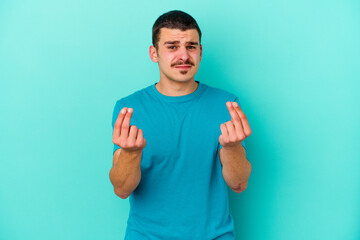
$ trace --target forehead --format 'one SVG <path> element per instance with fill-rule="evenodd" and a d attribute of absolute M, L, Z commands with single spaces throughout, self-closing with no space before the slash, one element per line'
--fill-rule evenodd
<path fill-rule="evenodd" d="M 199 40 L 199 35 L 196 29 L 190 29 L 183 31 L 182 31 L 179 29 L 173 29 L 165 28 L 161 28 L 160 31 L 159 38 L 159 42 L 172 41 L 176 41 L 185 42 L 189 41 L 198 42 Z"/>

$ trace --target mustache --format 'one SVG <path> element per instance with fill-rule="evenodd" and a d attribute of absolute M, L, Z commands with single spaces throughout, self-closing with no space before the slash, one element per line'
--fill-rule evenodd
<path fill-rule="evenodd" d="M 187 64 L 185 65 L 190 65 L 194 66 L 194 63 L 192 61 L 188 60 L 184 62 L 176 62 L 171 65 L 171 67 L 178 65 L 182 65 Z"/>

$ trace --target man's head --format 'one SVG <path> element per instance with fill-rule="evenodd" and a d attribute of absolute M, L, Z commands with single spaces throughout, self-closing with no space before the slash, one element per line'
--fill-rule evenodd
<path fill-rule="evenodd" d="M 199 42 L 201 45 L 201 31 L 197 23 L 193 17 L 186 13 L 182 11 L 177 10 L 173 10 L 166 13 L 165 13 L 159 17 L 158 18 L 155 22 L 152 29 L 152 43 L 155 48 L 158 49 L 158 45 L 160 32 L 161 28 L 178 29 L 183 31 L 191 29 L 195 29 L 198 33 L 199 37 Z"/>
<path fill-rule="evenodd" d="M 157 62 L 159 65 L 160 75 L 160 79 L 166 79 L 179 82 L 185 82 L 190 80 L 194 80 L 194 77 L 198 70 L 202 55 L 201 32 L 195 20 L 188 14 L 182 11 L 174 10 L 166 13 L 160 16 L 153 25 L 153 46 L 150 46 L 149 53 L 153 62 Z"/>

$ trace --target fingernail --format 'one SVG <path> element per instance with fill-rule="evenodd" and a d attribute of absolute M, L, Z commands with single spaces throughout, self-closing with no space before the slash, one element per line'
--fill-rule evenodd
<path fill-rule="evenodd" d="M 132 113 L 133 111 L 132 107 L 131 109 L 130 107 L 128 110 L 129 113 Z"/>
<path fill-rule="evenodd" d="M 121 112 L 123 114 L 127 113 L 126 112 L 126 109 L 122 109 Z"/>
<path fill-rule="evenodd" d="M 235 101 L 233 104 L 234 107 L 237 107 L 238 105 Z"/>

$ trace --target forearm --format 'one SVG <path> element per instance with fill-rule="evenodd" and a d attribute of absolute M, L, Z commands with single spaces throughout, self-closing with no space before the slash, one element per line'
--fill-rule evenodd
<path fill-rule="evenodd" d="M 142 151 L 138 152 L 128 152 L 121 149 L 119 156 L 114 156 L 114 163 L 112 168 L 110 171 L 110 179 L 114 187 L 114 191 L 120 198 L 125 199 L 135 190 L 139 183 L 141 179 L 141 169 L 140 167 Z"/>
<path fill-rule="evenodd" d="M 252 168 L 250 162 L 246 158 L 246 153 L 244 147 L 240 145 L 239 147 L 233 148 L 224 148 L 220 149 L 220 160 L 223 166 L 222 173 L 225 181 L 230 188 L 234 191 L 238 193 L 242 192 L 246 189 L 248 180 L 250 176 Z"/>

